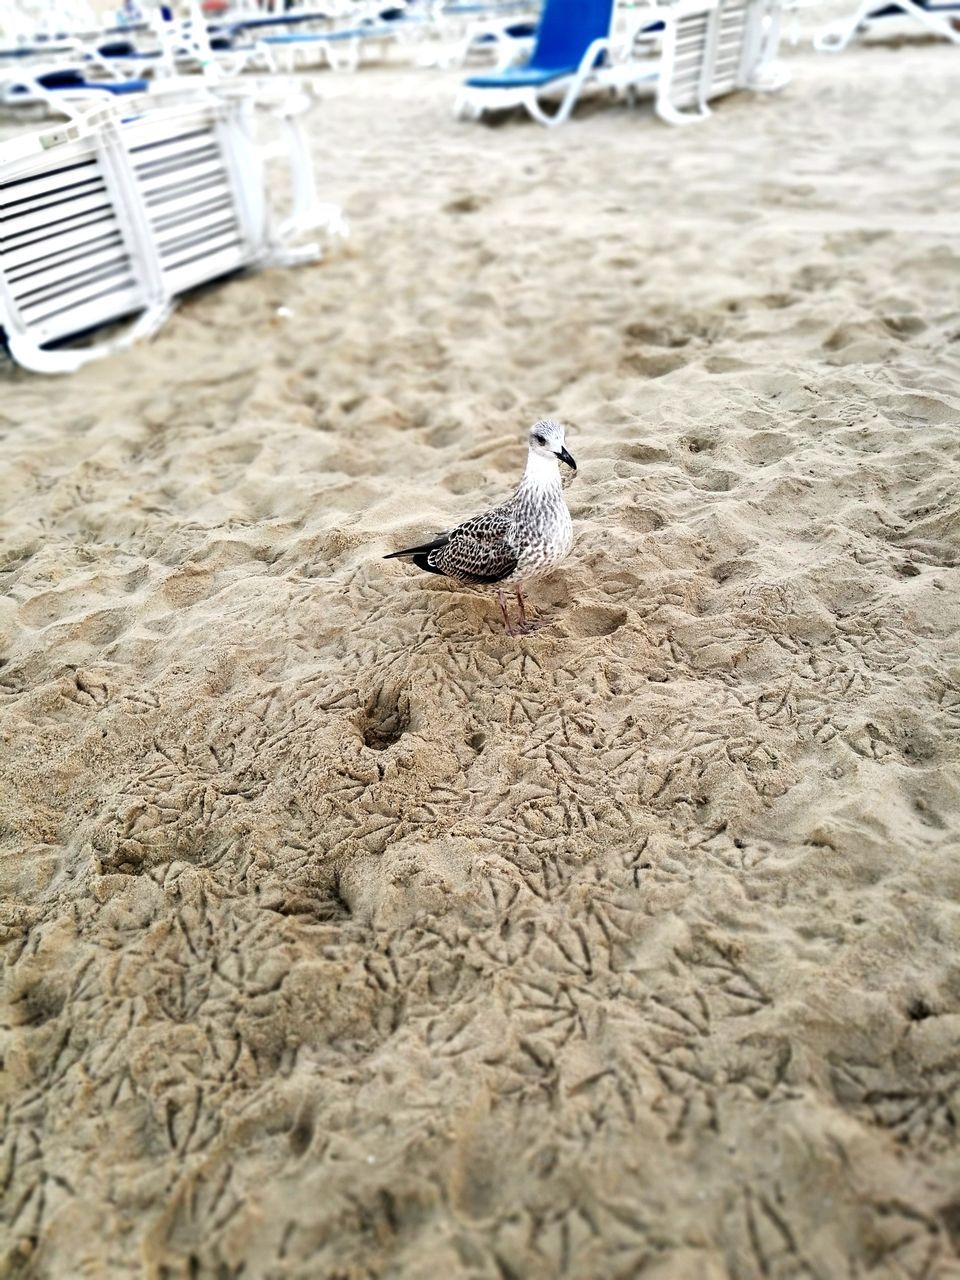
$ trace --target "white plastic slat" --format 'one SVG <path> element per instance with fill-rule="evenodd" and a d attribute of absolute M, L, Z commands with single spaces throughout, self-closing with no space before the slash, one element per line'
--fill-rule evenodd
<path fill-rule="evenodd" d="M 145 174 L 138 174 L 137 178 L 138 184 L 144 192 L 149 193 L 177 183 L 193 180 L 211 173 L 223 173 L 223 159 L 216 150 L 211 149 L 195 155 L 187 162 L 182 163 L 173 168 L 167 167 Z"/>
<path fill-rule="evenodd" d="M 208 207 L 211 202 L 228 200 L 232 203 L 230 190 L 225 180 L 163 193 L 163 197 L 157 196 L 148 204 L 148 213 L 152 223 L 156 226 L 173 216 L 180 215 L 191 210 Z"/>
<path fill-rule="evenodd" d="M 161 262 L 164 270 L 172 270 L 188 259 L 198 258 L 208 254 L 213 256 L 225 247 L 242 244 L 235 225 L 231 222 L 223 222 L 210 228 L 198 229 L 191 234 L 181 235 L 160 245 Z"/>
<path fill-rule="evenodd" d="M 216 142 L 217 134 L 215 129 L 209 121 L 200 127 L 183 130 L 171 135 L 159 134 L 151 138 L 142 138 L 129 141 L 129 146 L 132 163 L 137 167 L 159 162 L 166 162 L 180 155 Z"/>
<path fill-rule="evenodd" d="M 90 247 L 86 252 L 67 261 L 58 260 L 55 265 L 10 277 L 11 292 L 21 305 L 28 305 L 29 300 L 50 290 L 63 288 L 79 272 L 99 271 L 105 267 L 122 263 L 129 265 L 129 256 L 120 238 L 116 237 L 115 241 L 100 248 Z"/>
<path fill-rule="evenodd" d="M 703 65 L 703 58 L 702 54 L 692 61 L 680 62 L 675 63 L 672 73 L 673 80 L 680 80 L 686 78 L 699 79 Z"/>
<path fill-rule="evenodd" d="M 160 182 L 154 184 L 143 193 L 148 206 L 152 207 L 175 200 L 183 193 L 204 190 L 216 185 L 225 187 L 227 180 L 223 165 L 218 163 L 187 170 L 174 180 L 166 177 Z"/>
<path fill-rule="evenodd" d="M 21 308 L 27 318 L 33 323 L 48 327 L 52 324 L 61 322 L 68 314 L 121 291 L 131 290 L 139 295 L 140 291 L 129 269 L 106 270 L 97 276 L 91 276 L 58 294 L 46 297 L 42 302 L 28 307 Z"/>
<path fill-rule="evenodd" d="M 134 282 L 130 260 L 125 254 L 96 268 L 87 264 L 63 278 L 44 288 L 35 290 L 25 289 L 18 294 L 17 303 L 21 312 L 28 318 L 33 314 L 43 317 L 73 306 L 105 288 L 108 282 L 113 282 L 119 279 L 129 283 Z"/>
<path fill-rule="evenodd" d="M 20 200 L 41 197 L 48 193 L 85 179 L 92 174 L 100 174 L 100 168 L 95 156 L 87 155 L 67 164 L 59 164 L 42 172 L 28 171 L 22 176 L 0 183 L 0 206 L 11 205 Z"/>
<path fill-rule="evenodd" d="M 147 177 L 166 168 L 173 169 L 196 158 L 220 152 L 216 136 L 211 130 L 204 130 L 166 142 L 158 142 L 137 147 L 131 155 L 131 162 L 138 177 Z"/>
<path fill-rule="evenodd" d="M 182 201 L 182 208 L 177 208 L 173 205 L 167 206 L 162 215 L 151 217 L 151 224 L 158 233 L 189 223 L 193 220 L 215 215 L 233 214 L 233 203 L 228 192 L 224 192 L 209 199 L 196 200 L 190 199 Z"/>
<path fill-rule="evenodd" d="M 0 261 L 4 270 L 13 274 L 37 262 L 57 259 L 62 256 L 84 251 L 86 244 L 98 242 L 102 237 L 119 236 L 119 226 L 113 211 L 104 214 L 90 216 L 80 224 L 48 234 L 39 233 L 36 238 L 13 249 L 0 251 Z"/>
<path fill-rule="evenodd" d="M 76 303 L 57 313 L 35 322 L 32 331 L 41 343 L 75 334 L 102 324 L 114 321 L 143 308 L 144 302 L 140 288 L 128 281 L 119 281 L 95 294 L 84 301 Z"/>
<path fill-rule="evenodd" d="M 199 213 L 187 219 L 181 220 L 158 235 L 158 241 L 162 252 L 166 252 L 168 245 L 172 245 L 186 238 L 191 238 L 209 234 L 215 229 L 230 228 L 235 236 L 239 238 L 240 233 L 232 209 L 218 209 L 204 213 Z"/>
<path fill-rule="evenodd" d="M 159 112 L 157 118 L 143 119 L 128 123 L 124 130 L 124 142 L 134 164 L 139 164 L 150 157 L 150 152 L 163 150 L 169 154 L 197 145 L 198 141 L 210 136 L 215 118 L 209 111 L 186 118 L 180 118 L 174 122 Z"/>
<path fill-rule="evenodd" d="M 678 77 L 671 81 L 671 91 L 676 93 L 685 92 L 691 89 L 695 90 L 698 89 L 700 79 L 699 74 L 695 76 L 690 76 Z"/>
<path fill-rule="evenodd" d="M 182 131 L 170 136 L 158 135 L 151 139 L 141 139 L 131 142 L 130 151 L 133 163 L 137 167 L 161 161 L 165 162 L 189 151 L 209 145 L 216 139 L 216 131 L 209 123 L 201 127 Z"/>
<path fill-rule="evenodd" d="M 74 180 L 57 186 L 49 185 L 46 191 L 25 195 L 17 188 L 0 196 L 0 226 L 11 218 L 42 212 L 63 203 L 103 189 L 105 184 L 102 175 L 95 169 L 77 175 Z"/>
<path fill-rule="evenodd" d="M 215 158 L 220 155 L 220 149 L 212 139 L 194 146 L 189 147 L 167 156 L 154 155 L 153 150 L 149 153 L 153 158 L 148 162 L 140 163 L 135 166 L 135 171 L 139 180 L 146 181 L 165 174 L 172 174 L 185 167 Z"/>
<path fill-rule="evenodd" d="M 84 196 L 57 206 L 46 213 L 30 213 L 7 219 L 0 225 L 0 244 L 5 249 L 14 249 L 39 238 L 47 238 L 52 231 L 71 229 L 81 219 L 86 220 L 97 214 L 112 214 L 112 203 L 105 189 L 90 195 Z"/>
<path fill-rule="evenodd" d="M 243 245 L 231 245 L 215 253 L 205 253 L 196 258 L 188 258 L 164 271 L 164 279 L 173 292 L 179 292 L 236 270 L 249 262 L 249 257 Z"/>

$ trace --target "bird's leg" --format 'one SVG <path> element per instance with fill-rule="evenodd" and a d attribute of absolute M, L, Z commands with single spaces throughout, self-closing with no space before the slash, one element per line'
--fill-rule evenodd
<path fill-rule="evenodd" d="M 516 586 L 516 594 L 519 612 L 519 631 L 522 633 L 529 633 L 540 629 L 544 624 L 542 621 L 528 618 L 525 608 L 525 601 L 523 590 L 522 582 L 518 582 Z"/>
<path fill-rule="evenodd" d="M 513 636 L 517 634 L 512 625 L 506 605 L 506 600 L 503 588 L 499 588 L 497 593 L 498 597 L 498 601 L 502 616 L 505 630 L 508 635 Z"/>
<path fill-rule="evenodd" d="M 523 593 L 522 582 L 516 583 L 516 594 L 521 627 L 527 625 L 527 618 Z"/>

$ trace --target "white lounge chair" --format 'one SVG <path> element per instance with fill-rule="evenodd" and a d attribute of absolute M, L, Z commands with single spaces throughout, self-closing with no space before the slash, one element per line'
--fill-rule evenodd
<path fill-rule="evenodd" d="M 693 123 L 710 115 L 709 102 L 736 90 L 772 91 L 782 88 L 789 79 L 775 62 L 780 32 L 780 5 L 769 0 L 684 0 L 664 12 L 665 29 L 656 86 L 656 110 L 662 119 L 673 124 Z"/>
<path fill-rule="evenodd" d="M 915 21 L 924 32 L 946 39 L 955 44 L 960 44 L 960 30 L 952 24 L 960 21 L 960 4 L 956 0 L 920 2 L 916 0 L 863 0 L 855 12 L 847 17 L 829 25 L 815 35 L 812 43 L 818 51 L 840 52 L 858 35 L 881 31 L 891 26 L 891 20 L 907 18 Z"/>
<path fill-rule="evenodd" d="M 318 256 L 318 246 L 291 243 L 309 227 L 342 230 L 339 211 L 316 201 L 306 145 L 293 114 L 302 105 L 286 97 L 279 108 L 293 183 L 293 209 L 281 223 L 267 201 L 264 173 L 265 151 L 251 140 L 250 94 L 201 91 L 171 93 L 157 104 L 144 98 L 140 114 L 124 115 L 114 106 L 79 115 L 68 126 L 17 139 L 0 147 L 0 321 L 11 356 L 21 364 L 38 372 L 71 372 L 92 358 L 109 354 L 158 329 L 178 293 L 228 273 L 260 265 L 303 261 Z M 124 330 L 81 347 L 61 344 L 98 326 L 124 321 Z"/>

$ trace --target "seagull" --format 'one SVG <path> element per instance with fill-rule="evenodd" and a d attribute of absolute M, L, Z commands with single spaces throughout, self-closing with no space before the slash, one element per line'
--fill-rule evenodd
<path fill-rule="evenodd" d="M 565 501 L 558 462 L 563 462 L 576 473 L 576 462 L 564 446 L 565 427 L 554 419 L 539 420 L 530 428 L 528 457 L 524 472 L 513 496 L 492 510 L 474 517 L 429 542 L 388 554 L 384 559 L 399 558 L 424 570 L 473 584 L 497 584 L 499 605 L 507 635 L 528 633 L 542 624 L 528 618 L 524 606 L 523 584 L 550 571 L 568 555 L 573 543 L 572 521 Z M 504 587 L 509 584 L 515 586 L 519 615 L 518 625 L 512 624 L 507 608 Z"/>

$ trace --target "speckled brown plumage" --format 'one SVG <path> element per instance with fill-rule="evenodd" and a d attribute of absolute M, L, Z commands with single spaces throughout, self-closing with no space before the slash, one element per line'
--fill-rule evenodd
<path fill-rule="evenodd" d="M 498 506 L 466 521 L 426 543 L 392 553 L 385 558 L 402 558 L 426 571 L 441 574 L 463 582 L 477 584 L 515 585 L 523 619 L 522 584 L 549 571 L 569 554 L 573 540 L 572 523 L 563 492 L 558 465 L 559 459 L 576 469 L 575 462 L 564 447 L 564 427 L 554 420 L 541 420 L 530 429 L 527 465 L 514 496 Z M 511 630 L 501 596 L 506 627 Z"/>

